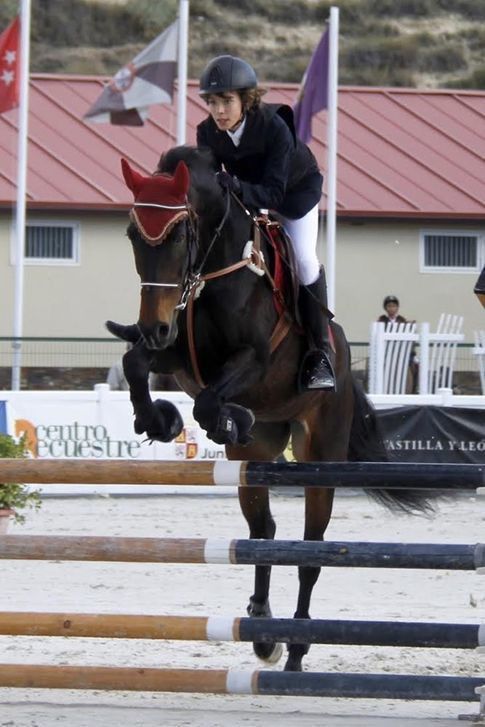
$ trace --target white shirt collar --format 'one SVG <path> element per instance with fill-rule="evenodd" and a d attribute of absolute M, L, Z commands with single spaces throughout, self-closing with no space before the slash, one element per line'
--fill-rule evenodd
<path fill-rule="evenodd" d="M 242 122 L 240 126 L 233 132 L 227 129 L 227 133 L 230 137 L 235 146 L 239 146 L 242 134 L 244 130 L 246 121 L 246 117 L 245 117 Z"/>

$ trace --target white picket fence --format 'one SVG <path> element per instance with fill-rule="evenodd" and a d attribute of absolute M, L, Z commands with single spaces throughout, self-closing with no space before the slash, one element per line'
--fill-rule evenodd
<path fill-rule="evenodd" d="M 479 331 L 475 331 L 474 334 L 475 344 L 472 350 L 473 355 L 477 356 L 478 365 L 480 374 L 481 388 L 482 392 L 485 396 L 485 330 L 481 330 Z"/>
<path fill-rule="evenodd" d="M 429 322 L 403 324 L 375 322 L 371 325 L 369 356 L 369 376 L 368 389 L 370 394 L 412 394 L 411 378 L 412 374 L 411 368 L 415 348 L 419 345 L 419 355 L 418 394 L 436 393 L 441 388 L 452 388 L 453 373 L 458 343 L 464 341 L 463 326 L 463 316 L 442 313 L 436 331 L 431 332 Z"/>

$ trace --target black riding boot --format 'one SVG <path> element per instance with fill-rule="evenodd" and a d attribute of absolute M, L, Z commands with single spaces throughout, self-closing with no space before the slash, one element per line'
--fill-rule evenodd
<path fill-rule="evenodd" d="M 300 368 L 299 383 L 301 390 L 312 389 L 318 389 L 335 390 L 336 386 L 334 370 L 331 361 L 333 354 L 329 343 L 327 298 L 325 272 L 321 267 L 320 275 L 314 283 L 306 286 L 300 286 L 299 293 L 299 308 L 304 329 L 313 346 L 306 354 Z"/>

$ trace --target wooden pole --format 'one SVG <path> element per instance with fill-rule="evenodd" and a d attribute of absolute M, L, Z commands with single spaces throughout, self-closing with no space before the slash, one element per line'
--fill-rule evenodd
<path fill-rule="evenodd" d="M 474 489 L 485 485 L 485 466 L 472 464 L 378 462 L 303 462 L 299 463 L 249 462 L 218 460 L 214 462 L 192 461 L 81 460 L 73 459 L 56 460 L 44 459 L 6 459 L 0 459 L 0 482 L 22 482 L 36 484 L 113 484 L 202 485 L 249 486 L 347 488 L 426 489 L 440 491 L 451 489 Z"/>
<path fill-rule="evenodd" d="M 0 612 L 0 634 L 9 636 L 74 637 L 206 641 L 247 642 L 257 641 L 293 643 L 365 645 L 400 647 L 474 649 L 485 644 L 480 625 L 424 622 L 367 621 L 308 619 L 243 618 L 150 615 L 23 612 Z"/>
<path fill-rule="evenodd" d="M 251 539 L 232 540 L 220 538 L 208 539 L 115 537 L 101 536 L 53 536 L 21 535 L 0 535 L 0 560 L 44 560 L 77 561 L 233 564 L 248 565 L 278 565 L 342 567 L 401 568 L 445 570 L 472 570 L 485 568 L 485 544 L 401 543 L 345 541 L 296 541 Z"/>

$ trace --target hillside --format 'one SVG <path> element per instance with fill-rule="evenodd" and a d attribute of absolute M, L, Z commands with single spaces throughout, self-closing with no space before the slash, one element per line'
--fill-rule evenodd
<path fill-rule="evenodd" d="M 339 78 L 341 84 L 435 87 L 460 87 L 485 88 L 485 29 L 480 25 L 485 19 L 485 0 L 341 0 Z M 189 77 L 197 77 L 205 64 L 213 55 L 227 52 L 245 57 L 255 66 L 261 79 L 299 82 L 324 27 L 332 0 L 192 0 L 190 6 Z M 36 71 L 111 75 L 130 59 L 177 16 L 177 0 L 55 0 L 38 0 L 32 4 L 31 70 Z M 3 0 L 0 9 L 0 27 L 4 27 L 16 11 L 17 0 Z"/>

